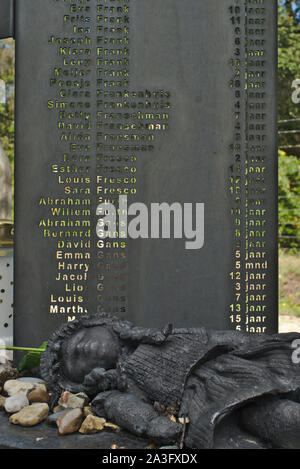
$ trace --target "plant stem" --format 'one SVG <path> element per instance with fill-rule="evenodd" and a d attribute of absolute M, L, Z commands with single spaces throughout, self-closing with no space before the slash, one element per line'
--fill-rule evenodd
<path fill-rule="evenodd" d="M 4 346 L 0 346 L 0 350 L 5 350 L 22 351 L 26 351 L 34 353 L 40 353 L 40 354 L 44 352 L 46 350 L 44 349 L 32 348 L 24 347 L 20 347 Z"/>

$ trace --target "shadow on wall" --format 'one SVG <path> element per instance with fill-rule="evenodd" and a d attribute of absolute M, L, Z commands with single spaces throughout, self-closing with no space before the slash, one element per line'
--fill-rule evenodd
<path fill-rule="evenodd" d="M 0 143 L 0 219 L 12 219 L 12 177 L 10 163 L 8 158 Z"/>

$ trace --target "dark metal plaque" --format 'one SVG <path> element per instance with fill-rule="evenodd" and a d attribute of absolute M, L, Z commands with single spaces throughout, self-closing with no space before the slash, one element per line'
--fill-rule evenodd
<path fill-rule="evenodd" d="M 109 312 L 140 325 L 158 327 L 170 322 L 177 326 L 205 326 L 218 329 L 234 329 L 256 333 L 269 333 L 277 331 L 277 236 L 276 75 L 276 0 L 16 0 L 16 39 L 17 61 L 16 118 L 15 345 L 39 345 L 60 322 L 69 321 L 88 312 Z M 166 239 L 154 232 L 151 239 L 125 237 L 121 217 L 114 239 L 100 239 L 95 232 L 101 218 L 96 212 L 97 206 L 105 201 L 117 207 L 119 195 L 127 195 L 127 204 L 142 203 L 151 211 L 154 204 L 175 204 L 182 216 L 185 236 Z M 204 204 L 204 244 L 197 249 L 186 249 L 189 233 L 184 222 L 188 207 Z"/>

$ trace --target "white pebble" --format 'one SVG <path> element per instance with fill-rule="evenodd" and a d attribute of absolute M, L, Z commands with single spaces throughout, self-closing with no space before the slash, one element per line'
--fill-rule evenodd
<path fill-rule="evenodd" d="M 7 413 L 15 413 L 20 411 L 24 407 L 29 405 L 29 401 L 24 393 L 19 393 L 7 398 L 6 398 L 4 407 Z"/>

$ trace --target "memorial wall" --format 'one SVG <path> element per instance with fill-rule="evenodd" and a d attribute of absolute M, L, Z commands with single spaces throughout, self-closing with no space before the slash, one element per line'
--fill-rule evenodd
<path fill-rule="evenodd" d="M 39 346 L 61 322 L 70 321 L 86 313 L 107 312 L 144 326 L 159 327 L 171 322 L 178 327 L 199 327 L 240 330 L 255 333 L 277 332 L 277 165 L 276 128 L 276 0 L 15 0 L 16 69 L 15 272 L 15 345 Z M 117 224 L 107 224 L 98 206 L 105 203 L 116 208 Z M 161 204 L 168 204 L 170 225 L 178 223 L 169 234 Z M 148 225 L 140 212 L 140 203 L 148 209 Z M 186 222 L 192 212 L 193 224 Z"/>

